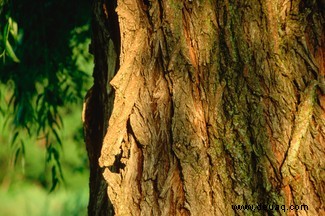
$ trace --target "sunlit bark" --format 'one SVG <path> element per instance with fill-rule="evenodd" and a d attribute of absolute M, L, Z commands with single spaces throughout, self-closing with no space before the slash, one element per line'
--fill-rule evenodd
<path fill-rule="evenodd" d="M 93 42 L 91 48 L 95 56 L 94 85 L 85 104 L 85 124 L 86 140 L 92 173 L 90 180 L 91 194 L 89 209 L 93 209 L 93 215 L 219 215 L 266 215 L 324 215 L 325 125 L 325 67 L 324 4 L 320 1 L 295 1 L 273 0 L 229 1 L 225 0 L 207 1 L 194 1 L 178 0 L 162 1 L 118 0 L 116 6 L 114 1 L 94 2 Z M 250 212 L 233 210 L 231 205 L 261 204 L 269 205 L 307 205 L 309 209 L 292 211 L 274 210 Z"/>

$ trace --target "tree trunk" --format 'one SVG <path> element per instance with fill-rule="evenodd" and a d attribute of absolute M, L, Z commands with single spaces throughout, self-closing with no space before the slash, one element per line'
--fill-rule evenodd
<path fill-rule="evenodd" d="M 91 48 L 95 56 L 94 85 L 86 98 L 84 112 L 85 136 L 90 162 L 90 192 L 89 215 L 285 215 L 324 215 L 325 193 L 324 189 L 325 169 L 325 47 L 324 14 L 325 4 L 323 0 L 303 1 L 268 0 L 264 1 L 196 0 L 143 1 L 139 0 L 94 1 L 93 36 Z M 255 211 L 234 209 L 234 205 L 254 205 Z"/>

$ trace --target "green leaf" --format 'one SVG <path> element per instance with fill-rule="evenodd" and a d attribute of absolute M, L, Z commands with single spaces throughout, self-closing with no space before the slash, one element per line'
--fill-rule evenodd
<path fill-rule="evenodd" d="M 10 58 L 12 58 L 13 61 L 17 63 L 21 62 L 20 61 L 17 57 L 13 50 L 12 46 L 10 45 L 9 40 L 6 40 L 6 42 L 5 49 Z"/>
<path fill-rule="evenodd" d="M 22 169 L 23 174 L 25 174 L 25 145 L 23 140 L 21 140 L 21 147 L 22 151 L 21 155 L 22 155 L 21 161 Z"/>
<path fill-rule="evenodd" d="M 21 138 L 21 142 L 22 154 L 24 158 L 25 156 L 25 152 L 26 154 L 25 149 L 25 144 L 23 140 Z"/>
<path fill-rule="evenodd" d="M 54 132 L 55 137 L 61 148 L 62 148 L 62 142 L 57 132 L 54 128 L 52 128 L 53 134 Z"/>
<path fill-rule="evenodd" d="M 16 111 L 17 113 L 14 119 L 14 123 L 17 125 L 20 125 L 24 120 L 25 110 L 23 106 L 24 105 L 19 105 L 17 111 Z"/>
<path fill-rule="evenodd" d="M 16 43 L 18 40 L 18 26 L 17 22 L 13 21 L 10 17 L 9 19 L 9 30 L 11 34 L 15 41 Z"/>
<path fill-rule="evenodd" d="M 57 185 L 59 181 L 59 179 L 57 177 L 56 171 L 56 167 L 54 166 L 52 166 L 52 185 L 50 191 L 50 193 L 53 192 Z"/>
<path fill-rule="evenodd" d="M 19 148 L 21 147 L 17 148 L 14 159 L 14 165 L 18 164 L 17 163 L 20 152 L 21 148 Z"/>
<path fill-rule="evenodd" d="M 58 162 L 60 159 L 59 160 L 60 156 L 58 151 L 56 151 L 58 150 L 52 147 L 52 152 L 55 160 L 58 164 Z"/>
<path fill-rule="evenodd" d="M 36 106 L 37 108 L 40 104 L 40 101 L 43 100 L 44 96 L 44 94 L 40 94 L 37 96 L 36 102 Z"/>
<path fill-rule="evenodd" d="M 8 40 L 9 30 L 9 23 L 8 21 L 4 28 L 3 37 L 3 44 L 5 48 L 6 46 L 6 41 Z"/>
<path fill-rule="evenodd" d="M 60 161 L 58 161 L 58 166 L 61 179 L 64 184 L 65 182 L 65 180 L 63 174 L 62 167 L 60 163 Z"/>
<path fill-rule="evenodd" d="M 19 131 L 16 131 L 14 135 L 12 140 L 11 145 L 14 145 L 17 138 L 19 134 Z"/>
<path fill-rule="evenodd" d="M 51 143 L 48 148 L 47 146 L 47 151 L 46 149 L 47 153 L 46 162 L 50 162 L 52 159 L 53 149 L 51 145 Z M 48 137 L 45 138 L 48 139 Z"/>
<path fill-rule="evenodd" d="M 58 115 L 58 120 L 60 121 L 57 123 L 63 126 L 63 120 L 61 115 Z M 60 126 L 59 129 L 61 128 Z"/>

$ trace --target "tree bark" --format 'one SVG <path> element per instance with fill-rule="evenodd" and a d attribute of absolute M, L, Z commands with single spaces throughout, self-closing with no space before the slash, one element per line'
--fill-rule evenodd
<path fill-rule="evenodd" d="M 210 1 L 191 0 L 148 1 L 134 0 L 94 1 L 93 36 L 92 49 L 95 57 L 94 84 L 85 101 L 84 118 L 86 143 L 90 162 L 90 192 L 89 215 L 280 215 L 324 215 L 325 139 L 325 60 L 324 1 L 309 1 L 259 0 L 243 1 L 220 0 Z M 254 205 L 262 203 L 268 205 L 285 205 L 286 210 L 266 208 L 262 211 L 246 211 L 234 210 L 232 205 Z M 292 204 L 297 210 L 289 210 Z M 308 205 L 308 210 L 301 208 Z"/>

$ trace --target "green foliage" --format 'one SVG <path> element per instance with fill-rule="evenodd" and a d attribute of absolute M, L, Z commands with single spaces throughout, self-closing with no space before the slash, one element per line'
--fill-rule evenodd
<path fill-rule="evenodd" d="M 3 60 L 0 64 L 0 112 L 3 116 L 0 127 L 5 128 L 10 128 L 11 134 L 10 144 L 14 154 L 14 164 L 20 163 L 24 172 L 26 162 L 25 157 L 27 150 L 33 142 L 26 143 L 26 136 L 35 141 L 42 140 L 46 154 L 46 161 L 51 170 L 52 183 L 50 190 L 54 190 L 58 183 L 64 180 L 61 162 L 62 147 L 64 142 L 60 134 L 64 130 L 63 117 L 68 112 L 75 112 L 69 108 L 76 104 L 81 104 L 84 95 L 90 84 L 89 76 L 92 66 L 92 57 L 88 54 L 90 5 L 87 1 L 75 3 L 70 1 L 56 0 L 43 0 L 37 6 L 33 0 L 25 0 L 23 1 L 0 1 L 0 55 Z"/>
<path fill-rule="evenodd" d="M 2 41 L 2 45 L 0 48 L 3 50 L 1 54 L 0 53 L 0 57 L 2 57 L 4 62 L 5 62 L 5 56 L 7 55 L 15 62 L 20 62 L 15 53 L 11 44 L 9 36 L 11 36 L 13 39 L 15 43 L 19 42 L 18 37 L 19 39 L 18 30 L 18 26 L 16 22 L 11 19 L 13 18 L 9 17 L 6 24 L 2 30 L 3 32 L 3 34 L 0 39 Z"/>
<path fill-rule="evenodd" d="M 81 132 L 82 128 L 80 114 L 82 106 L 72 105 L 62 113 L 63 124 L 65 129 L 58 131 L 58 134 L 63 141 L 59 152 L 61 165 L 65 180 L 65 184 L 59 184 L 57 189 L 50 193 L 49 190 L 52 185 L 52 163 L 45 163 L 49 153 L 44 154 L 45 144 L 46 142 L 44 137 L 36 140 L 26 134 L 21 134 L 24 138 L 25 148 L 25 174 L 21 166 L 16 166 L 14 170 L 13 159 L 11 162 L 12 155 L 9 155 L 10 149 L 10 145 L 3 145 L 0 149 L 0 213 L 6 215 L 18 216 L 31 215 L 35 216 L 54 215 L 85 215 L 88 198 L 88 162 Z M 6 144 L 12 137 L 11 129 L 8 127 L 3 129 L 0 138 L 0 143 Z M 0 123 L 5 118 L 0 115 Z M 15 208 L 18 204 L 21 208 Z"/>

